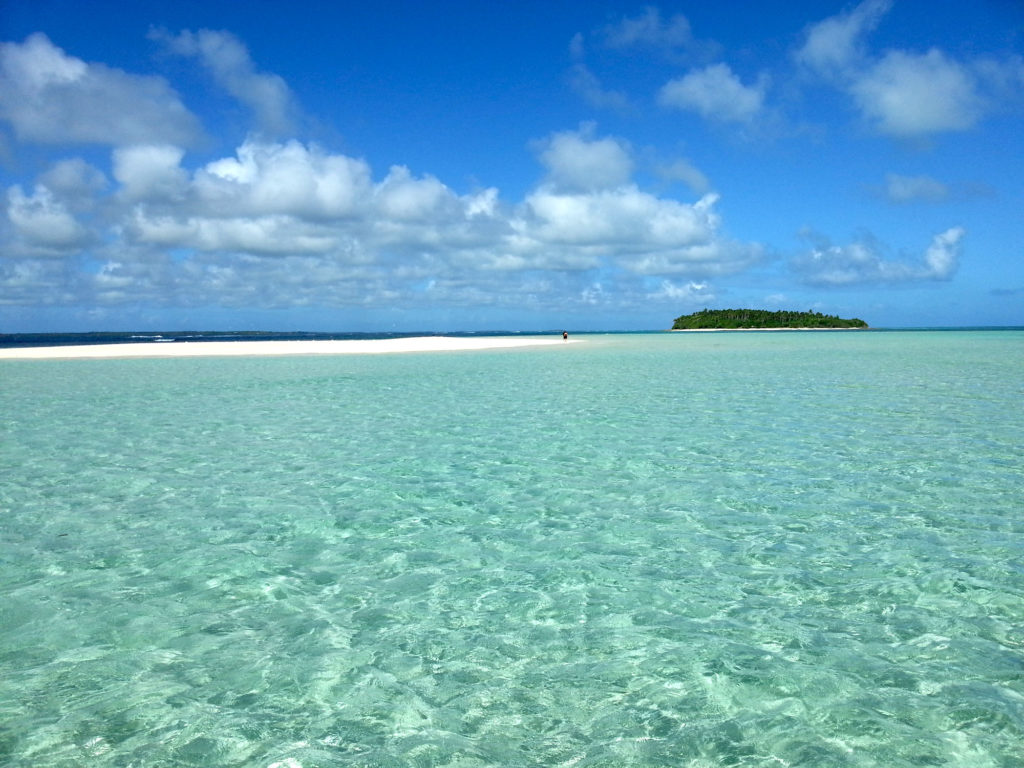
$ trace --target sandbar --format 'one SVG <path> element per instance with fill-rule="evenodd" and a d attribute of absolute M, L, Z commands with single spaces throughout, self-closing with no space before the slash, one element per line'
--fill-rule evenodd
<path fill-rule="evenodd" d="M 459 337 L 432 336 L 385 339 L 254 341 L 160 342 L 9 348 L 0 349 L 0 360 L 23 359 L 89 359 L 257 356 L 368 354 L 478 350 L 511 348 L 575 343 L 579 340 L 545 337 Z"/>

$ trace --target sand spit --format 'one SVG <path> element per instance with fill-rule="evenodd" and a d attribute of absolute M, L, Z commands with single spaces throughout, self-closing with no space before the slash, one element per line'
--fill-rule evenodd
<path fill-rule="evenodd" d="M 93 359 L 249 356 L 372 354 L 413 352 L 460 351 L 512 348 L 574 343 L 579 340 L 543 337 L 451 337 L 438 336 L 383 339 L 379 340 L 325 340 L 180 342 L 59 346 L 0 349 L 0 360 L 25 359 Z"/>

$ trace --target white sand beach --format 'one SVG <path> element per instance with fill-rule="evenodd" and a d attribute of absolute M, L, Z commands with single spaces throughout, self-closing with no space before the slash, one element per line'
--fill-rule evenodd
<path fill-rule="evenodd" d="M 457 337 L 433 336 L 368 340 L 322 340 L 178 342 L 60 346 L 0 349 L 0 360 L 27 359 L 82 359 L 259 356 L 366 354 L 447 351 L 462 351 L 524 347 L 574 343 L 579 340 L 548 337 Z"/>

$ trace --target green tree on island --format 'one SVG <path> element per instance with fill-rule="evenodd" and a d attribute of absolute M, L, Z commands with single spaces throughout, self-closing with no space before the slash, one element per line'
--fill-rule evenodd
<path fill-rule="evenodd" d="M 675 319 L 671 330 L 717 329 L 809 328 L 868 328 L 867 322 L 857 318 L 845 319 L 812 311 L 804 312 L 739 309 L 711 310 L 706 309 L 692 314 L 681 316 Z"/>

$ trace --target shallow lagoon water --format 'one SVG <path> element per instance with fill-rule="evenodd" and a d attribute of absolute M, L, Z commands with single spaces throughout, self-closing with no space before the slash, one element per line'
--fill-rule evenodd
<path fill-rule="evenodd" d="M 1024 332 L 597 334 L 578 344 L 533 349 L 356 357 L 7 362 L 0 369 L 0 762 L 10 766 L 460 766 L 1022 766 L 1024 760 Z"/>

